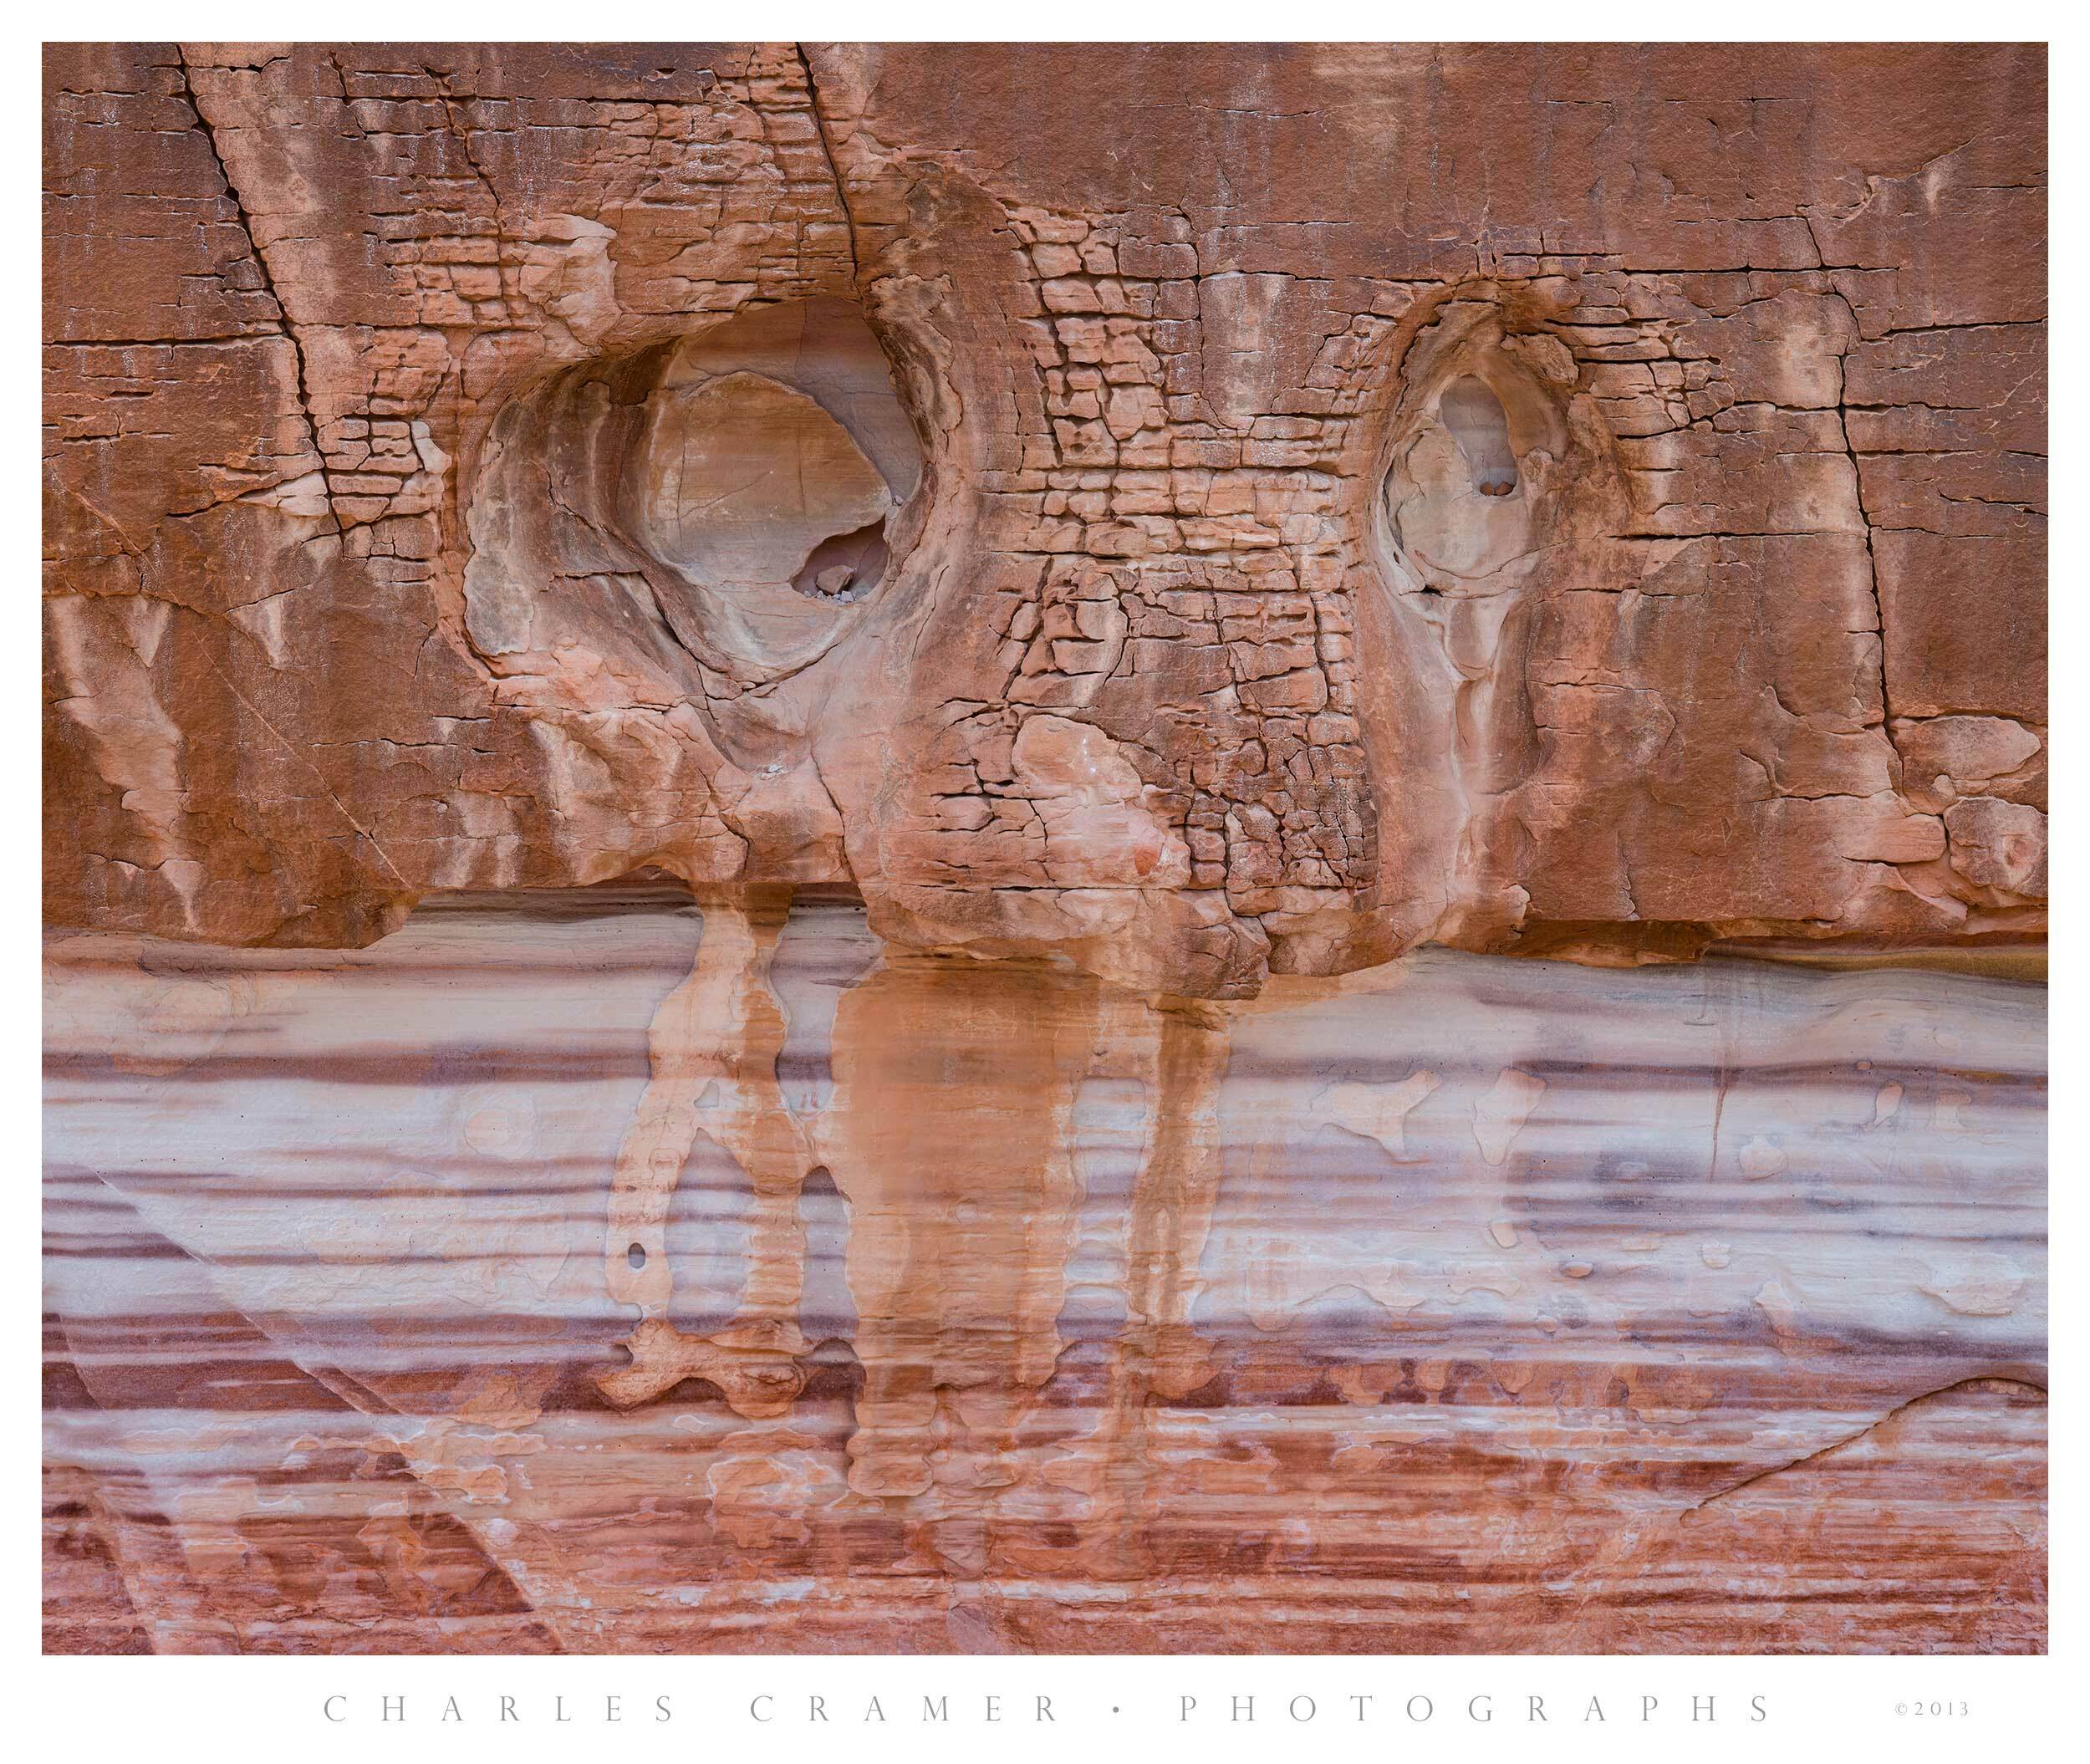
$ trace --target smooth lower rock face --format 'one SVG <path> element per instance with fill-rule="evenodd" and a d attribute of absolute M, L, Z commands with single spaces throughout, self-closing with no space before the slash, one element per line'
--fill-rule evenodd
<path fill-rule="evenodd" d="M 102 933 L 55 936 L 48 961 L 48 1644 L 62 1650 L 2039 1650 L 2046 1640 L 2044 988 L 1995 976 L 1735 961 L 1613 970 L 1430 951 L 1347 978 L 1274 980 L 1255 1001 L 1175 1000 L 1114 987 L 1073 964 L 984 961 L 882 946 L 855 899 L 818 890 L 712 896 L 635 886 L 434 901 L 362 952 L 242 951 Z"/>

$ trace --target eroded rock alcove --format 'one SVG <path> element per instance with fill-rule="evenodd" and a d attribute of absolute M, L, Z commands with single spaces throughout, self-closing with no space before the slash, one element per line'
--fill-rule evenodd
<path fill-rule="evenodd" d="M 138 46 L 48 50 L 45 328 L 50 1645 L 71 1649 L 2034 1649 L 2044 1645 L 2045 61 L 2026 48 Z"/>
<path fill-rule="evenodd" d="M 830 297 L 756 308 L 680 343 L 559 370 L 504 406 L 492 424 L 465 511 L 472 549 L 464 579 L 467 630 L 474 649 L 500 676 L 558 685 L 575 701 L 604 711 L 694 701 L 728 746 L 805 733 L 804 700 L 788 683 L 846 640 L 921 522 L 911 504 L 924 480 L 920 443 L 882 350 L 856 307 Z"/>

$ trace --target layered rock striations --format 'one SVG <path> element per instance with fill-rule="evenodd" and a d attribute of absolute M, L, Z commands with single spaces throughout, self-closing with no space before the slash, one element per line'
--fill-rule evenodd
<path fill-rule="evenodd" d="M 53 47 L 44 64 L 50 1645 L 77 1649 L 2039 1649 L 2044 1640 L 2045 382 L 2045 60 L 2033 48 L 162 45 Z"/>
<path fill-rule="evenodd" d="M 1155 1001 L 1067 969 L 882 948 L 851 900 L 706 905 L 664 890 L 455 898 L 360 954 L 242 952 L 89 934 L 53 946 L 48 1134 L 58 1645 L 237 1649 L 1657 1650 L 2038 1648 L 2044 1642 L 2044 994 L 2026 985 L 1902 970 L 1831 973 L 1732 961 L 1615 971 L 1431 952 L 1342 981 L 1277 980 L 1252 1004 Z M 90 1559 L 111 1584 L 80 1601 Z"/>

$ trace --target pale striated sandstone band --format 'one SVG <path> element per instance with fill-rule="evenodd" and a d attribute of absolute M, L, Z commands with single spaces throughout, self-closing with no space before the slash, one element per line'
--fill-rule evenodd
<path fill-rule="evenodd" d="M 883 951 L 846 899 L 691 904 L 666 890 L 445 902 L 362 953 L 237 952 L 88 935 L 50 946 L 51 1523 L 60 1544 L 55 1645 L 177 1649 L 2026 1649 L 2044 1645 L 2044 989 L 1906 970 L 1835 975 L 1744 961 L 1613 971 L 1433 952 L 1345 980 L 1279 982 L 1251 1004 L 1160 1004 L 1061 970 Z"/>

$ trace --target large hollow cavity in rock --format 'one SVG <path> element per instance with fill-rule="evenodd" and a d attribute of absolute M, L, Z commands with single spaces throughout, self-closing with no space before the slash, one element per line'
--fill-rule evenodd
<path fill-rule="evenodd" d="M 675 351 L 648 403 L 636 522 L 655 552 L 695 585 L 733 599 L 754 628 L 787 634 L 826 608 L 867 599 L 882 580 L 892 519 L 914 494 L 922 477 L 920 448 L 882 349 L 857 308 L 837 299 L 823 298 L 758 309 L 689 341 Z"/>
<path fill-rule="evenodd" d="M 852 609 L 872 599 L 884 581 L 895 518 L 918 488 L 923 471 L 920 447 L 883 350 L 859 311 L 846 302 L 826 298 L 757 309 L 678 346 L 646 401 L 645 431 L 626 489 L 628 517 L 649 551 L 676 572 L 696 600 L 707 634 L 731 655 L 758 665 L 786 665 L 826 645 Z"/>
<path fill-rule="evenodd" d="M 818 660 L 882 594 L 912 531 L 925 469 L 922 450 L 884 350 L 858 308 L 827 298 L 757 308 L 682 341 L 572 368 L 517 400 L 494 426 L 468 516 L 476 546 L 466 586 L 473 641 L 499 667 L 543 672 L 570 655 L 604 655 L 614 668 L 665 672 L 712 696 L 760 686 Z"/>
<path fill-rule="evenodd" d="M 763 595 L 799 593 L 798 579 L 818 549 L 879 528 L 895 507 L 890 487 L 845 429 L 810 397 L 759 374 L 737 372 L 655 395 L 642 464 L 645 529 L 657 554 L 694 583 L 737 595 L 754 605 Z M 812 583 L 812 592 L 847 595 L 856 578 L 838 557 L 848 576 L 828 589 Z"/>

